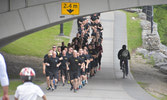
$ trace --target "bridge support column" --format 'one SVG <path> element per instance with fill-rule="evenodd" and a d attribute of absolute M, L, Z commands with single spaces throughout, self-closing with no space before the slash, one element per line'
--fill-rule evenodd
<path fill-rule="evenodd" d="M 63 23 L 61 23 L 60 26 L 60 32 L 59 36 L 64 36 L 63 29 Z"/>

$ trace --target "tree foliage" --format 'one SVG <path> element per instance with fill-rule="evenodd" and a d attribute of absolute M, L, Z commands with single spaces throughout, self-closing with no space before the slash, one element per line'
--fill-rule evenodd
<path fill-rule="evenodd" d="M 161 40 L 161 42 L 165 45 L 167 45 L 167 5 L 157 5 L 159 6 L 154 6 L 154 23 L 155 21 L 158 25 L 158 30 Z"/>

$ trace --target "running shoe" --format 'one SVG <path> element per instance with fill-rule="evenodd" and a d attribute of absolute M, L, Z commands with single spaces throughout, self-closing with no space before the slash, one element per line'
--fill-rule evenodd
<path fill-rule="evenodd" d="M 53 88 L 50 90 L 54 91 L 54 88 Z"/>
<path fill-rule="evenodd" d="M 65 86 L 65 84 L 64 82 L 62 86 Z"/>
<path fill-rule="evenodd" d="M 78 92 L 76 91 L 78 90 L 74 89 L 74 93 Z"/>
<path fill-rule="evenodd" d="M 45 89 L 49 90 L 52 88 L 48 87 Z"/>
<path fill-rule="evenodd" d="M 80 85 L 79 88 L 80 90 L 82 87 L 82 85 Z"/>
<path fill-rule="evenodd" d="M 54 85 L 55 90 L 57 87 L 57 85 Z"/>
<path fill-rule="evenodd" d="M 70 89 L 72 92 L 73 87 L 72 85 Z"/>
<path fill-rule="evenodd" d="M 86 80 L 85 83 L 88 84 L 88 80 Z"/>
<path fill-rule="evenodd" d="M 85 86 L 85 81 L 82 81 L 82 85 Z"/>

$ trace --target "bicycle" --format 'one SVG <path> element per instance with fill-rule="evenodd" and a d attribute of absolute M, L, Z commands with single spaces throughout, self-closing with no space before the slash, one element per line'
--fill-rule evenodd
<path fill-rule="evenodd" d="M 122 63 L 122 67 L 123 77 L 124 79 L 126 75 L 127 76 L 126 66 L 124 60 Z"/>

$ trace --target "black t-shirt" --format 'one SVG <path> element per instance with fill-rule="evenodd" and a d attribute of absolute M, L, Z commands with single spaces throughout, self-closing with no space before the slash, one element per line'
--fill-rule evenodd
<path fill-rule="evenodd" d="M 66 64 L 68 60 L 68 57 L 66 56 L 62 56 L 63 58 L 61 61 L 61 68 L 66 68 Z"/>
<path fill-rule="evenodd" d="M 59 58 L 58 57 L 54 58 L 52 56 L 49 60 L 50 67 L 55 69 L 59 69 L 57 66 L 57 65 L 59 62 Z"/>
<path fill-rule="evenodd" d="M 83 17 L 81 17 L 77 19 L 77 23 L 79 28 L 81 24 L 78 22 L 82 22 L 87 19 Z"/>
<path fill-rule="evenodd" d="M 85 54 L 86 59 L 88 60 L 92 59 L 92 58 L 91 54 L 87 54 L 86 56 Z M 88 66 L 90 66 L 90 65 L 92 61 L 91 61 Z M 86 63 L 85 62 L 85 64 L 86 64 Z"/>
<path fill-rule="evenodd" d="M 84 26 L 85 29 L 87 30 L 89 28 L 90 24 L 91 23 L 86 23 Z"/>
<path fill-rule="evenodd" d="M 49 58 L 47 53 L 44 57 L 44 58 L 43 62 L 46 63 L 47 63 L 48 58 Z"/>
<path fill-rule="evenodd" d="M 66 55 L 68 58 L 72 57 L 72 52 L 71 55 L 68 51 Z"/>
<path fill-rule="evenodd" d="M 79 56 L 83 63 L 84 61 L 85 63 L 86 57 L 85 55 L 81 55 Z"/>
<path fill-rule="evenodd" d="M 57 52 L 57 56 L 59 59 L 62 55 L 62 53 L 57 51 L 56 54 Z"/>
<path fill-rule="evenodd" d="M 90 49 L 89 52 L 91 55 L 97 55 L 97 53 L 98 53 L 96 49 Z"/>
<path fill-rule="evenodd" d="M 82 63 L 81 59 L 78 57 L 76 57 L 76 58 L 72 56 L 72 57 L 69 58 L 68 61 L 70 64 L 69 68 L 71 69 L 69 70 L 73 72 L 78 71 L 79 67 L 79 65 L 77 64 Z"/>
<path fill-rule="evenodd" d="M 47 53 L 44 57 L 44 59 L 43 63 L 49 63 L 49 59 L 50 59 Z M 46 68 L 50 68 L 51 67 L 46 65 Z"/>
<path fill-rule="evenodd" d="M 79 38 L 78 37 L 74 37 L 72 40 L 72 42 L 75 42 L 77 40 L 79 43 Z"/>
<path fill-rule="evenodd" d="M 61 51 L 63 51 L 65 47 L 66 46 L 61 46 Z"/>
<path fill-rule="evenodd" d="M 89 54 L 87 54 L 86 56 L 85 54 L 86 60 L 89 60 L 93 57 Z"/>
<path fill-rule="evenodd" d="M 91 49 L 89 49 L 89 54 L 91 54 L 92 56 L 93 50 Z"/>
<path fill-rule="evenodd" d="M 87 33 L 85 33 L 84 36 L 87 40 L 89 36 L 89 34 Z"/>
<path fill-rule="evenodd" d="M 96 38 L 96 33 L 94 32 L 92 32 L 91 36 L 95 36 Z"/>
<path fill-rule="evenodd" d="M 99 19 L 97 15 L 96 16 L 92 15 L 91 18 L 92 21 L 96 21 L 94 20 Z"/>
<path fill-rule="evenodd" d="M 88 41 L 85 37 L 81 38 L 83 37 L 80 37 L 80 41 L 82 41 L 82 47 L 86 46 L 86 45 Z"/>

